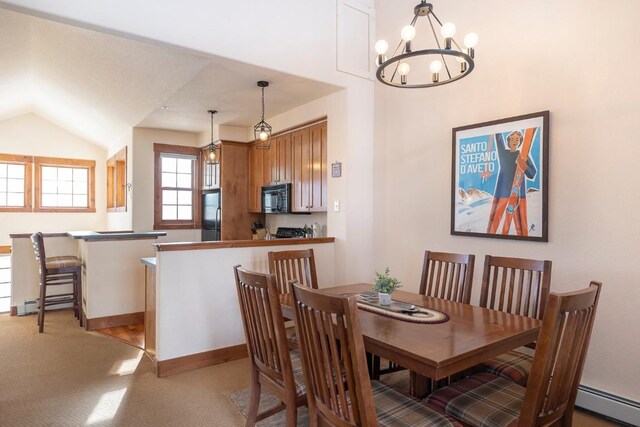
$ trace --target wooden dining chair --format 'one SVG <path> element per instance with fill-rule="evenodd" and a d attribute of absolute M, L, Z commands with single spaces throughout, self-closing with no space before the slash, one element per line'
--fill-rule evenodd
<path fill-rule="evenodd" d="M 251 368 L 251 385 L 250 400 L 246 425 L 251 427 L 258 421 L 286 409 L 286 425 L 292 427 L 297 425 L 297 407 L 306 404 L 306 399 L 301 364 L 298 353 L 290 354 L 287 342 L 280 302 L 274 276 L 252 272 L 235 265 L 234 270 L 238 296 Z M 258 415 L 261 392 L 263 386 L 283 403 Z"/>
<path fill-rule="evenodd" d="M 43 234 L 39 231 L 31 235 L 31 239 L 36 260 L 39 264 L 40 284 L 40 289 L 38 303 L 38 315 L 37 322 L 39 329 L 39 333 L 44 333 L 44 323 L 46 308 L 58 305 L 70 305 L 69 307 L 61 309 L 73 309 L 75 316 L 79 321 L 80 326 L 83 326 L 82 298 L 82 288 L 81 284 L 82 268 L 82 262 L 77 256 L 66 256 L 46 257 Z M 48 289 L 53 286 L 61 286 L 66 285 L 71 287 L 71 292 L 53 294 L 49 294 Z"/>
<path fill-rule="evenodd" d="M 601 283 L 592 281 L 587 289 L 561 294 L 551 293 L 548 300 L 533 362 L 530 379 L 526 388 L 502 377 L 485 372 L 477 374 L 434 392 L 425 402 L 442 410 L 463 422 L 476 427 L 495 426 L 518 426 L 523 427 L 555 425 L 571 426 L 576 397 L 590 339 L 601 289 Z"/>
<path fill-rule="evenodd" d="M 423 295 L 469 304 L 470 303 L 473 275 L 475 260 L 475 256 L 471 254 L 467 255 L 450 253 L 425 251 L 421 281 L 419 293 Z"/>
<path fill-rule="evenodd" d="M 485 260 L 479 306 L 514 314 L 541 319 L 543 318 L 550 287 L 552 261 L 502 257 L 487 255 Z M 525 349 L 508 352 L 490 360 L 483 362 L 482 369 L 488 372 L 510 379 L 523 386 L 527 384 L 531 367 L 532 355 Z M 535 343 L 531 343 L 527 347 L 535 349 Z"/>
<path fill-rule="evenodd" d="M 313 249 L 305 249 L 307 250 L 273 251 L 268 252 L 269 271 L 276 277 L 276 282 L 280 293 L 289 293 L 289 281 L 294 280 L 301 284 L 314 289 L 318 288 L 315 260 Z"/>
<path fill-rule="evenodd" d="M 332 296 L 295 284 L 291 284 L 293 296 L 297 330 L 300 338 L 300 347 L 303 363 L 304 379 L 306 384 L 310 425 L 355 426 L 462 426 L 457 421 L 443 412 L 422 404 L 378 382 L 369 380 L 364 344 L 355 296 L 348 297 Z"/>
<path fill-rule="evenodd" d="M 316 270 L 314 253 L 313 249 L 305 249 L 307 250 L 272 251 L 268 252 L 268 260 L 270 273 L 275 276 L 278 289 L 281 294 L 288 293 L 290 288 L 289 282 L 294 281 L 310 288 L 317 289 L 318 287 Z M 296 331 L 293 322 L 287 322 L 286 325 L 287 338 L 291 349 L 296 349 L 298 345 Z"/>
<path fill-rule="evenodd" d="M 475 261 L 475 256 L 471 254 L 467 255 L 441 252 L 435 252 L 426 250 L 424 256 L 423 267 L 419 291 L 422 295 L 469 304 L 471 296 L 471 291 Z M 379 357 L 373 355 L 372 364 L 372 378 L 377 379 L 382 375 L 402 370 L 405 368 L 386 360 L 383 368 Z M 415 383 L 415 378 L 412 373 L 411 383 Z"/>

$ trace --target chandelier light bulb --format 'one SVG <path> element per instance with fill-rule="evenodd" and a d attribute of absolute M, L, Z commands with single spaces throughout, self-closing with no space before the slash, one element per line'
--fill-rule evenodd
<path fill-rule="evenodd" d="M 430 69 L 432 73 L 439 73 L 441 70 L 443 66 L 442 62 L 438 60 L 435 60 L 430 63 Z"/>
<path fill-rule="evenodd" d="M 209 159 L 210 163 L 214 163 L 216 158 L 216 156 L 214 148 L 213 147 L 209 153 Z"/>
<path fill-rule="evenodd" d="M 449 22 L 444 24 L 441 28 L 441 33 L 442 37 L 447 38 L 451 38 L 455 35 L 456 29 L 456 28 L 455 24 Z"/>
<path fill-rule="evenodd" d="M 264 142 L 265 141 L 268 139 L 268 133 L 266 131 L 262 130 L 259 134 L 259 139 Z"/>
<path fill-rule="evenodd" d="M 384 40 L 380 39 L 382 40 L 378 40 L 375 44 L 375 50 L 378 55 L 383 55 L 387 52 L 388 48 L 388 43 Z"/>
<path fill-rule="evenodd" d="M 403 62 L 399 64 L 398 69 L 398 73 L 400 74 L 401 78 L 401 84 L 405 85 L 407 82 L 407 75 L 410 71 L 410 67 L 408 63 Z"/>
<path fill-rule="evenodd" d="M 464 44 L 466 48 L 472 49 L 476 47 L 479 41 L 479 36 L 475 33 L 472 32 L 467 34 L 464 38 Z"/>
<path fill-rule="evenodd" d="M 411 25 L 407 25 L 402 28 L 401 32 L 401 36 L 404 41 L 407 42 L 411 41 L 415 37 L 416 33 L 415 27 Z"/>

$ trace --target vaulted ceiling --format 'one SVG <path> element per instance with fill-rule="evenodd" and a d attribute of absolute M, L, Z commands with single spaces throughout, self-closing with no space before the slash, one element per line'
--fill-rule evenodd
<path fill-rule="evenodd" d="M 259 89 L 255 86 L 258 79 L 272 82 L 266 93 L 267 116 L 277 115 L 337 90 L 334 86 L 222 58 L 203 55 L 169 46 L 139 41 L 56 22 L 0 8 L 0 120 L 32 112 L 94 143 L 107 147 L 132 127 L 139 126 L 197 132 L 209 130 L 210 120 L 206 110 L 213 108 L 221 111 L 215 118 L 217 124 L 250 126 L 260 118 Z"/>

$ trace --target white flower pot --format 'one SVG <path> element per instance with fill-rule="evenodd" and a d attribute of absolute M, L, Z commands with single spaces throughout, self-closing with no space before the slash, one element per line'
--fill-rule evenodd
<path fill-rule="evenodd" d="M 387 293 L 379 293 L 381 292 L 378 293 L 379 297 L 379 301 L 381 305 L 387 305 L 387 306 L 391 304 L 391 295 Z"/>

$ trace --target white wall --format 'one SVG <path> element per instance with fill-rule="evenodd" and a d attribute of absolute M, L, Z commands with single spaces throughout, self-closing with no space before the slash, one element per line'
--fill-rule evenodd
<path fill-rule="evenodd" d="M 133 133 L 132 168 L 133 166 L 132 180 L 133 218 L 133 230 L 137 232 L 152 231 L 154 224 L 154 158 L 153 143 L 198 147 L 198 134 L 192 133 L 143 128 L 134 128 Z M 162 230 L 167 232 L 167 236 L 158 238 L 158 242 L 181 241 L 201 241 L 201 229 L 194 230 Z"/>
<path fill-rule="evenodd" d="M 156 299 L 157 360 L 165 360 L 245 343 L 245 339 L 233 273 L 233 266 L 240 264 L 247 269 L 264 273 L 268 272 L 267 253 L 272 250 L 282 251 L 301 249 L 301 245 L 272 246 L 157 252 Z M 331 286 L 335 281 L 333 267 L 335 256 L 334 243 L 319 243 L 303 246 L 313 249 L 317 267 L 318 283 L 320 288 Z"/>
<path fill-rule="evenodd" d="M 424 249 L 477 254 L 472 303 L 478 302 L 484 254 L 489 254 L 553 260 L 552 291 L 567 291 L 586 287 L 591 279 L 603 281 L 603 289 L 582 384 L 639 401 L 640 397 L 640 336 L 636 331 L 640 316 L 637 304 L 640 299 L 638 248 L 640 237 L 636 174 L 640 153 L 639 88 L 634 71 L 640 64 L 635 43 L 639 34 L 636 19 L 640 14 L 640 1 L 618 0 L 605 4 L 589 0 L 526 2 L 498 1 L 484 2 L 468 1 L 435 3 L 440 19 L 455 22 L 460 32 L 475 31 L 480 35 L 475 72 L 459 82 L 433 89 L 401 90 L 376 85 L 376 120 L 379 124 L 375 145 L 375 268 L 389 265 L 408 290 L 417 290 Z M 449 235 L 451 188 L 451 129 L 458 126 L 550 109 L 549 243 L 522 242 L 454 236 Z M 394 44 L 400 28 L 410 19 L 415 0 L 377 1 L 378 35 Z"/>
<path fill-rule="evenodd" d="M 47 232 L 54 232 L 72 230 L 105 230 L 106 223 L 106 150 L 66 131 L 34 114 L 26 114 L 21 116 L 0 122 L 0 153 L 42 156 L 75 159 L 92 160 L 96 161 L 95 176 L 95 213 L 68 213 L 28 212 L 12 213 L 0 212 L 0 244 L 10 244 L 9 234 L 40 231 Z"/>

